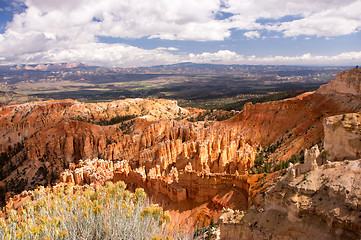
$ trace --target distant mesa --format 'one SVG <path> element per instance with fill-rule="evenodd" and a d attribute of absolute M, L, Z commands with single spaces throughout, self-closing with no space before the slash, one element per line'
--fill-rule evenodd
<path fill-rule="evenodd" d="M 270 65 L 256 65 L 236 64 L 228 65 L 222 64 L 202 63 L 182 62 L 180 63 L 165 65 L 160 65 L 141 67 L 121 67 L 107 68 L 116 71 L 131 74 L 143 73 L 154 74 L 220 74 L 261 73 L 266 74 L 275 73 L 288 74 L 286 75 L 297 73 L 308 74 L 312 71 L 317 71 L 323 68 L 322 67 L 314 66 Z M 84 63 L 48 63 L 44 64 L 22 64 L 10 67 L 11 70 L 29 70 L 52 71 L 75 68 L 105 68 L 107 67 L 95 66 L 91 66 Z M 347 69 L 347 67 L 325 67 L 323 69 L 341 71 Z"/>
<path fill-rule="evenodd" d="M 89 66 L 83 63 L 57 63 L 55 64 L 46 64 L 28 65 L 16 65 L 16 66 L 11 68 L 11 70 L 33 70 L 48 71 L 53 70 L 51 71 L 58 70 L 74 68 L 86 67 Z"/>

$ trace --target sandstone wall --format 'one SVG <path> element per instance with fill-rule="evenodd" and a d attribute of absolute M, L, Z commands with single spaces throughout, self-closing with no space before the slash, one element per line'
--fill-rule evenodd
<path fill-rule="evenodd" d="M 357 159 L 361 158 L 361 113 L 349 113 L 351 114 L 346 114 L 329 117 L 325 119 L 323 123 L 325 135 L 324 140 L 324 148 L 328 151 L 329 155 L 327 157 L 330 161 L 349 159 Z"/>

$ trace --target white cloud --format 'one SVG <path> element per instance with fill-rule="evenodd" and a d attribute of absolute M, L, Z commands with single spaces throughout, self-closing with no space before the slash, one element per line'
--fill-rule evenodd
<path fill-rule="evenodd" d="M 360 12 L 361 6 L 361 1 L 356 1 L 350 4 L 346 4 L 337 8 L 334 7 L 325 9 L 325 10 L 317 12 L 303 19 L 283 23 L 279 26 L 279 30 L 284 31 L 285 36 L 311 35 L 327 37 L 331 37 L 336 36 L 345 35 L 361 30 L 361 16 Z"/>
<path fill-rule="evenodd" d="M 252 38 L 251 39 L 255 38 L 259 38 L 260 37 L 260 33 L 257 31 L 250 31 L 243 34 L 248 38 Z"/>
<path fill-rule="evenodd" d="M 263 29 L 283 32 L 286 37 L 292 37 L 302 35 L 314 35 L 320 37 L 328 37 L 346 35 L 361 30 L 361 13 L 360 15 L 361 4 L 361 0 L 306 0 L 302 1 L 296 0 L 248 0 L 244 1 L 232 0 L 228 0 L 229 7 L 226 11 L 236 14 L 232 18 L 234 27 L 245 30 Z M 285 16 L 298 16 L 302 18 L 287 22 L 271 21 L 264 25 L 255 23 L 257 19 L 272 19 L 276 20 Z"/>
<path fill-rule="evenodd" d="M 197 63 L 218 62 L 226 64 L 260 64 L 293 65 L 353 65 L 361 61 L 361 52 L 347 52 L 332 56 L 313 55 L 309 53 L 304 54 L 299 56 L 280 56 L 258 57 L 253 55 L 249 56 L 241 55 L 231 51 L 226 50 L 222 50 L 214 53 L 207 52 L 199 54 L 189 54 L 189 60 Z"/>
<path fill-rule="evenodd" d="M 124 66 L 169 63 L 185 60 L 223 62 L 232 62 L 237 63 L 241 61 L 266 62 L 288 61 L 293 62 L 316 61 L 317 57 L 312 55 L 309 59 L 298 57 L 272 57 L 268 58 L 246 57 L 227 50 L 219 51 L 214 53 L 206 52 L 200 54 L 178 55 L 169 52 L 179 50 L 175 48 L 159 48 L 151 50 L 147 50 L 122 44 L 104 44 L 98 42 L 98 36 L 104 36 L 126 38 L 156 38 L 172 40 L 221 41 L 231 36 L 231 29 L 237 29 L 245 31 L 245 36 L 250 39 L 262 37 L 260 33 L 265 30 L 282 32 L 286 37 L 296 37 L 300 35 L 313 35 L 321 37 L 331 37 L 349 34 L 361 30 L 361 0 L 307 0 L 303 1 L 295 0 L 191 0 L 159 0 L 155 1 L 143 0 L 122 1 L 116 0 L 24 0 L 28 8 L 22 13 L 14 15 L 13 21 L 7 25 L 6 32 L 0 35 L 0 55 L 2 63 L 7 63 L 59 61 L 79 61 L 102 65 L 120 65 Z M 288 15 L 298 15 L 300 19 L 286 22 L 272 21 L 266 24 L 262 24 L 257 21 L 261 18 L 278 19 Z M 221 20 L 216 18 L 218 11 L 232 13 L 231 17 Z M 335 61 L 339 58 L 321 58 L 324 62 Z M 20 0 L 15 0 L 18 5 Z"/>
<path fill-rule="evenodd" d="M 180 62 L 209 63 L 236 64 L 260 64 L 309 65 L 354 65 L 361 62 L 361 52 L 345 52 L 334 56 L 318 55 L 314 55 L 307 53 L 297 56 L 278 56 L 258 57 L 254 55 L 247 56 L 239 54 L 235 52 L 227 50 L 222 50 L 215 52 L 205 52 L 198 54 L 174 54 L 170 52 L 176 48 L 158 48 L 151 50 L 147 50 L 123 44 L 90 43 L 92 44 L 79 44 L 66 49 L 54 49 L 36 52 L 31 52 L 24 54 L 20 54 L 15 57 L 11 58 L 0 57 L 0 64 L 14 64 L 25 63 L 29 64 L 42 63 L 77 62 L 84 62 L 91 65 L 112 66 L 121 66 L 125 67 L 146 66 L 168 64 L 172 64 Z"/>
<path fill-rule="evenodd" d="M 177 0 L 173 1 L 163 0 L 154 1 L 140 0 L 125 1 L 111 0 L 91 0 L 87 1 L 81 0 L 73 1 L 75 0 L 27 0 L 28 8 L 24 14 L 18 16 L 9 27 L 15 28 L 19 31 L 29 30 L 44 31 L 55 31 L 60 35 L 68 35 L 70 31 L 74 32 L 85 31 L 93 35 L 100 35 L 127 38 L 136 38 L 148 36 L 169 39 L 174 39 L 183 40 L 187 39 L 198 40 L 221 40 L 229 34 L 228 26 L 224 25 L 222 21 L 214 21 L 214 13 L 220 9 L 220 4 L 219 0 Z M 96 18 L 99 21 L 91 21 Z M 27 26 L 22 26 L 24 22 Z M 215 30 L 218 34 L 214 34 Z"/>
<path fill-rule="evenodd" d="M 214 0 L 160 0 L 156 1 L 140 0 L 125 1 L 113 0 L 76 0 L 26 0 L 27 7 L 26 12 L 16 15 L 12 23 L 7 26 L 14 31 L 21 33 L 32 31 L 39 32 L 48 32 L 59 38 L 69 38 L 73 40 L 80 40 L 80 32 L 86 32 L 89 37 L 81 36 L 88 40 L 95 35 L 129 38 L 149 37 L 176 40 L 194 40 L 198 41 L 217 40 L 222 40 L 230 36 L 230 29 L 235 28 L 252 31 L 263 28 L 273 30 L 284 31 L 286 36 L 296 36 L 302 34 L 325 36 L 334 36 L 347 34 L 355 31 L 361 27 L 361 15 L 359 11 L 361 4 L 361 0 L 307 0 L 303 1 L 295 0 L 230 0 L 226 1 Z M 277 19 L 287 15 L 296 15 L 304 17 L 302 19 L 284 23 L 273 22 L 263 26 L 255 20 L 262 18 Z M 223 11 L 235 14 L 231 17 L 223 20 L 215 20 L 216 12 Z M 222 2 L 226 3 L 228 9 L 221 6 Z M 99 21 L 91 21 L 95 18 Z"/>
<path fill-rule="evenodd" d="M 206 52 L 199 54 L 190 54 L 188 55 L 189 59 L 189 61 L 197 63 L 217 62 L 226 63 L 230 63 L 241 62 L 244 60 L 243 56 L 236 53 L 232 51 L 226 50 L 221 50 L 219 51 L 214 53 Z"/>
<path fill-rule="evenodd" d="M 180 49 L 173 47 L 167 47 L 169 48 L 163 47 L 159 47 L 155 49 L 158 50 L 164 50 L 173 51 L 177 51 Z"/>
<path fill-rule="evenodd" d="M 42 63 L 76 62 L 84 62 L 91 65 L 110 66 L 121 66 L 125 67 L 146 66 L 162 64 L 175 63 L 182 61 L 184 59 L 179 56 L 171 54 L 166 50 L 170 49 L 161 49 L 147 50 L 123 44 L 114 44 L 92 43 L 90 44 L 81 44 L 65 49 L 53 49 L 45 51 L 41 51 L 34 53 L 29 53 L 20 55 L 12 59 L 7 59 L 6 63 L 14 64 L 25 63 L 29 64 Z"/>

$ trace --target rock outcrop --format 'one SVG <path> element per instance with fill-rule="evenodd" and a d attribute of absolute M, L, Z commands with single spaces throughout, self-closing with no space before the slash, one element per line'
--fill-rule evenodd
<path fill-rule="evenodd" d="M 339 115 L 326 118 L 323 123 L 325 135 L 324 140 L 324 148 L 329 152 L 327 157 L 330 161 L 334 161 L 348 159 L 361 159 L 361 113 L 350 113 L 348 114 Z"/>
<path fill-rule="evenodd" d="M 299 164 L 298 163 L 296 172 L 299 176 L 299 174 L 303 174 L 309 171 L 316 169 L 318 166 L 317 162 L 317 158 L 320 156 L 320 152 L 318 146 L 316 145 L 310 149 L 306 149 L 304 155 L 304 162 L 303 164 Z M 288 170 L 291 171 L 292 165 L 291 168 Z"/>
<path fill-rule="evenodd" d="M 238 199 L 244 209 L 247 208 L 249 201 L 249 192 L 251 188 L 249 177 L 229 174 L 198 173 L 192 170 L 188 171 L 183 171 L 178 172 L 177 168 L 173 167 L 168 174 L 165 174 L 158 165 L 146 172 L 144 167 L 132 169 L 127 160 L 115 162 L 95 158 L 89 160 L 81 161 L 75 165 L 71 165 L 71 168 L 64 171 L 60 174 L 60 178 L 61 182 L 73 185 L 89 185 L 100 186 L 109 181 L 123 181 L 131 187 L 142 187 L 155 196 L 161 194 L 166 195 L 172 202 L 181 202 L 187 199 L 200 203 L 209 201 L 218 194 L 225 188 L 232 188 L 237 189 L 241 194 L 242 198 Z"/>
<path fill-rule="evenodd" d="M 100 159 L 93 159 L 91 160 L 84 160 L 86 161 L 80 160 L 79 165 L 71 164 L 71 168 L 64 171 L 60 174 L 60 181 L 66 183 L 80 185 L 88 184 L 89 185 L 104 185 L 105 182 L 114 180 L 114 169 L 119 169 L 121 163 L 117 163 L 113 164 L 113 162 Z M 122 170 L 126 169 L 124 166 Z"/>
<path fill-rule="evenodd" d="M 300 240 L 305 239 L 359 239 L 361 236 L 361 223 L 360 219 L 361 205 L 361 177 L 361 160 L 356 160 L 328 164 L 301 175 L 291 181 L 285 176 L 265 193 L 264 202 L 258 209 L 252 208 L 246 212 L 241 212 L 225 211 L 221 218 L 221 239 L 296 239 Z"/>
<path fill-rule="evenodd" d="M 354 69 L 352 70 L 344 71 L 340 73 L 336 76 L 335 80 L 325 85 L 321 86 L 318 92 L 322 94 L 342 94 L 355 95 L 356 97 L 360 97 L 361 93 L 361 69 Z"/>

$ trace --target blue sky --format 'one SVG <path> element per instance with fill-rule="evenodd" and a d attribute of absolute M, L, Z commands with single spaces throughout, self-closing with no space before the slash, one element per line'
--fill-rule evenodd
<path fill-rule="evenodd" d="M 303 1 L 285 0 L 160 0 L 156 1 L 144 0 L 121 1 L 115 0 L 27 0 L 0 0 L 0 64 L 22 64 L 68 62 L 82 62 L 93 65 L 129 67 L 188 62 L 234 64 L 272 64 L 303 65 L 355 65 L 361 63 L 361 0 L 307 0 Z"/>

